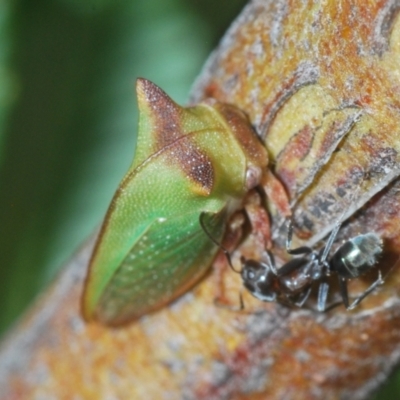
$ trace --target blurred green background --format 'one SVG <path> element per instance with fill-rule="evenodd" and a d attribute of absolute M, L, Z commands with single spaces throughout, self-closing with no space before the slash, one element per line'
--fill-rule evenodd
<path fill-rule="evenodd" d="M 228 26 L 245 4 L 244 0 L 224 0 L 217 2 L 210 0 L 51 0 L 2 0 L 0 4 L 0 298 L 0 333 L 27 307 L 34 296 L 54 275 L 57 270 L 101 221 L 113 193 L 132 160 L 135 143 L 137 115 L 134 87 L 136 77 L 146 77 L 160 86 L 179 103 L 186 103 L 190 87 L 208 55 Z"/>
<path fill-rule="evenodd" d="M 231 22 L 244 6 L 245 0 L 18 0 L 0 0 L 0 334 L 15 320 L 80 244 L 99 224 L 119 181 L 130 164 L 134 151 L 137 117 L 134 83 L 137 76 L 146 77 L 160 86 L 179 103 L 185 103 L 191 86 L 205 60 Z M 393 399 L 393 393 L 400 393 L 395 378 L 376 399 Z"/>

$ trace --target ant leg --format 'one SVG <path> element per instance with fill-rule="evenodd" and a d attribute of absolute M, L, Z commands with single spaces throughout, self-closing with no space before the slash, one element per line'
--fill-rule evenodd
<path fill-rule="evenodd" d="M 277 271 L 277 276 L 282 278 L 287 277 L 291 274 L 296 271 L 300 273 L 302 278 L 308 277 L 310 276 L 310 272 L 315 264 L 314 260 L 311 260 L 304 264 L 304 260 L 301 258 L 295 258 L 282 265 Z"/>
<path fill-rule="evenodd" d="M 242 291 L 240 291 L 239 294 L 239 300 L 240 306 L 239 311 L 243 310 L 245 307 L 243 297 Z"/>
<path fill-rule="evenodd" d="M 327 312 L 340 305 L 343 304 L 344 300 L 340 301 L 333 302 L 332 304 L 328 305 L 327 304 L 327 300 L 329 289 L 329 284 L 326 282 L 322 282 L 319 287 L 318 292 L 317 307 L 316 309 L 312 308 L 311 309 L 312 311 L 323 312 Z M 345 289 L 346 291 L 347 293 L 347 289 Z"/>
<path fill-rule="evenodd" d="M 348 286 L 347 288 L 347 279 L 343 277 L 339 276 L 339 288 L 343 303 L 345 305 L 346 309 L 349 309 Z"/>
<path fill-rule="evenodd" d="M 337 301 L 333 303 L 328 306 L 327 305 L 323 311 L 324 313 L 325 311 L 325 313 L 330 311 L 335 308 L 343 304 L 343 302 L 341 301 Z"/>
<path fill-rule="evenodd" d="M 368 288 L 360 295 L 354 300 L 352 304 L 348 305 L 346 309 L 351 310 L 353 309 L 360 304 L 363 299 L 373 292 L 376 288 L 384 283 L 384 279 L 383 281 L 382 276 L 380 269 L 378 275 L 378 279 L 371 284 L 369 288 Z"/>
<path fill-rule="evenodd" d="M 342 299 L 341 301 L 336 301 L 331 304 L 327 307 L 326 304 L 327 291 L 326 294 L 323 308 L 320 308 L 320 304 L 318 304 L 318 311 L 327 312 L 335 308 L 340 305 L 344 304 L 347 310 L 348 308 L 349 310 L 349 302 L 347 284 L 347 279 L 342 277 L 339 277 L 339 288 Z M 324 295 L 319 293 L 318 300 L 320 300 L 320 297 Z M 321 287 L 320 286 L 320 290 L 324 291 L 329 289 L 321 289 Z M 326 282 L 325 285 L 329 285 Z"/>
<path fill-rule="evenodd" d="M 288 295 L 282 298 L 278 298 L 277 301 L 278 303 L 283 305 L 286 307 L 293 308 L 293 306 L 295 306 L 299 308 L 302 308 L 309 297 L 311 293 L 312 288 L 310 287 L 309 287 L 301 293 L 300 294 L 297 299 L 292 298 L 296 296 L 292 296 Z"/>
<path fill-rule="evenodd" d="M 298 307 L 300 308 L 303 307 L 303 306 L 308 299 L 310 295 L 312 289 L 310 285 L 310 287 L 302 293 L 301 294 L 297 300 L 294 304 Z"/>
<path fill-rule="evenodd" d="M 278 276 L 278 270 L 276 267 L 275 261 L 272 254 L 267 250 L 266 250 L 261 257 L 261 262 L 269 266 L 274 275 Z M 241 259 L 242 263 L 243 266 L 245 261 L 244 257 L 243 256 Z"/>
<path fill-rule="evenodd" d="M 329 288 L 329 284 L 326 282 L 321 282 L 320 286 L 319 284 L 318 296 L 317 305 L 317 309 L 319 312 L 323 312 L 326 311 L 327 307 L 326 308 L 327 299 Z"/>
<path fill-rule="evenodd" d="M 327 258 L 338 233 L 342 224 L 342 221 L 337 221 L 328 239 L 326 244 L 323 249 L 322 255 L 320 258 L 320 263 L 325 264 Z"/>
<path fill-rule="evenodd" d="M 282 298 L 277 298 L 276 301 L 278 303 L 281 305 L 290 309 L 293 309 L 293 306 L 296 306 L 296 304 L 294 300 L 289 297 L 286 297 Z"/>
<path fill-rule="evenodd" d="M 288 254 L 294 255 L 298 255 L 309 254 L 313 252 L 312 248 L 311 248 L 307 246 L 302 246 L 295 249 L 291 249 L 293 232 L 293 223 L 292 219 L 288 219 L 288 229 L 286 241 L 286 250 Z"/>
<path fill-rule="evenodd" d="M 227 310 L 238 312 L 236 311 L 241 311 L 245 309 L 244 301 L 243 298 L 242 291 L 240 291 L 239 294 L 239 306 L 235 306 L 219 300 L 221 299 L 217 298 L 214 298 L 214 305 L 220 308 L 229 309 Z"/>

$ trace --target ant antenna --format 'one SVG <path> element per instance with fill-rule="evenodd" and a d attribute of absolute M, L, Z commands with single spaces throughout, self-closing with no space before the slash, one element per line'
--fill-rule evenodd
<path fill-rule="evenodd" d="M 206 213 L 202 211 L 199 218 L 199 222 L 203 230 L 212 242 L 216 245 L 222 250 L 226 257 L 229 265 L 231 269 L 235 272 L 240 274 L 241 272 L 240 270 L 236 270 L 233 266 L 230 254 L 226 248 L 213 237 L 207 229 L 204 222 L 204 217 Z"/>

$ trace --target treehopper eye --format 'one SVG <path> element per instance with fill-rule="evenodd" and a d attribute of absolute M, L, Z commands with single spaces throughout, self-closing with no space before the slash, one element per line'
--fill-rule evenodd
<path fill-rule="evenodd" d="M 243 113 L 234 107 L 211 100 L 207 100 L 193 107 L 184 108 L 179 106 L 154 84 L 144 79 L 138 79 L 136 87 L 139 110 L 139 129 L 136 150 L 133 162 L 114 195 L 104 221 L 91 258 L 83 296 L 83 314 L 86 320 L 97 320 L 108 325 L 118 325 L 157 309 L 179 296 L 200 279 L 208 269 L 218 249 L 203 230 L 199 222 L 200 214 L 211 235 L 220 242 L 223 236 L 227 220 L 240 206 L 246 192 L 259 183 L 267 164 L 267 154 Z"/>

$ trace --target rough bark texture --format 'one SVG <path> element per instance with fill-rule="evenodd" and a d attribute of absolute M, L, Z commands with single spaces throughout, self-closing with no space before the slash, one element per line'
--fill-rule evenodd
<path fill-rule="evenodd" d="M 340 307 L 323 314 L 306 309 L 290 310 L 276 304 L 263 304 L 244 293 L 245 310 L 239 312 L 214 305 L 216 269 L 189 293 L 170 306 L 118 330 L 83 322 L 80 314 L 80 299 L 91 243 L 85 245 L 34 308 L 10 333 L 0 349 L 0 399 L 30 398 L 233 399 L 366 399 L 384 381 L 400 358 L 400 312 L 398 259 L 400 250 L 400 183 L 399 176 L 400 76 L 400 1 L 329 0 L 324 2 L 255 0 L 249 3 L 209 60 L 194 88 L 192 99 L 196 101 L 209 96 L 237 105 L 248 114 L 270 153 L 273 172 L 284 184 L 290 197 L 295 221 L 296 243 L 315 244 L 329 232 L 336 221 L 351 218 L 343 225 L 338 242 L 361 232 L 375 231 L 384 239 L 384 256 L 378 265 L 387 275 L 385 284 L 351 313 Z M 281 213 L 271 208 L 274 255 L 281 263 L 286 257 L 282 244 L 285 238 Z M 230 302 L 237 304 L 241 286 L 240 277 L 229 270 L 222 275 L 223 291 Z M 260 251 L 255 244 L 257 232 L 252 231 L 234 254 L 235 264 L 241 254 L 257 258 Z M 352 283 L 350 292 L 358 293 L 375 279 L 377 268 L 369 275 Z M 224 257 L 218 257 L 215 265 L 226 264 Z"/>

